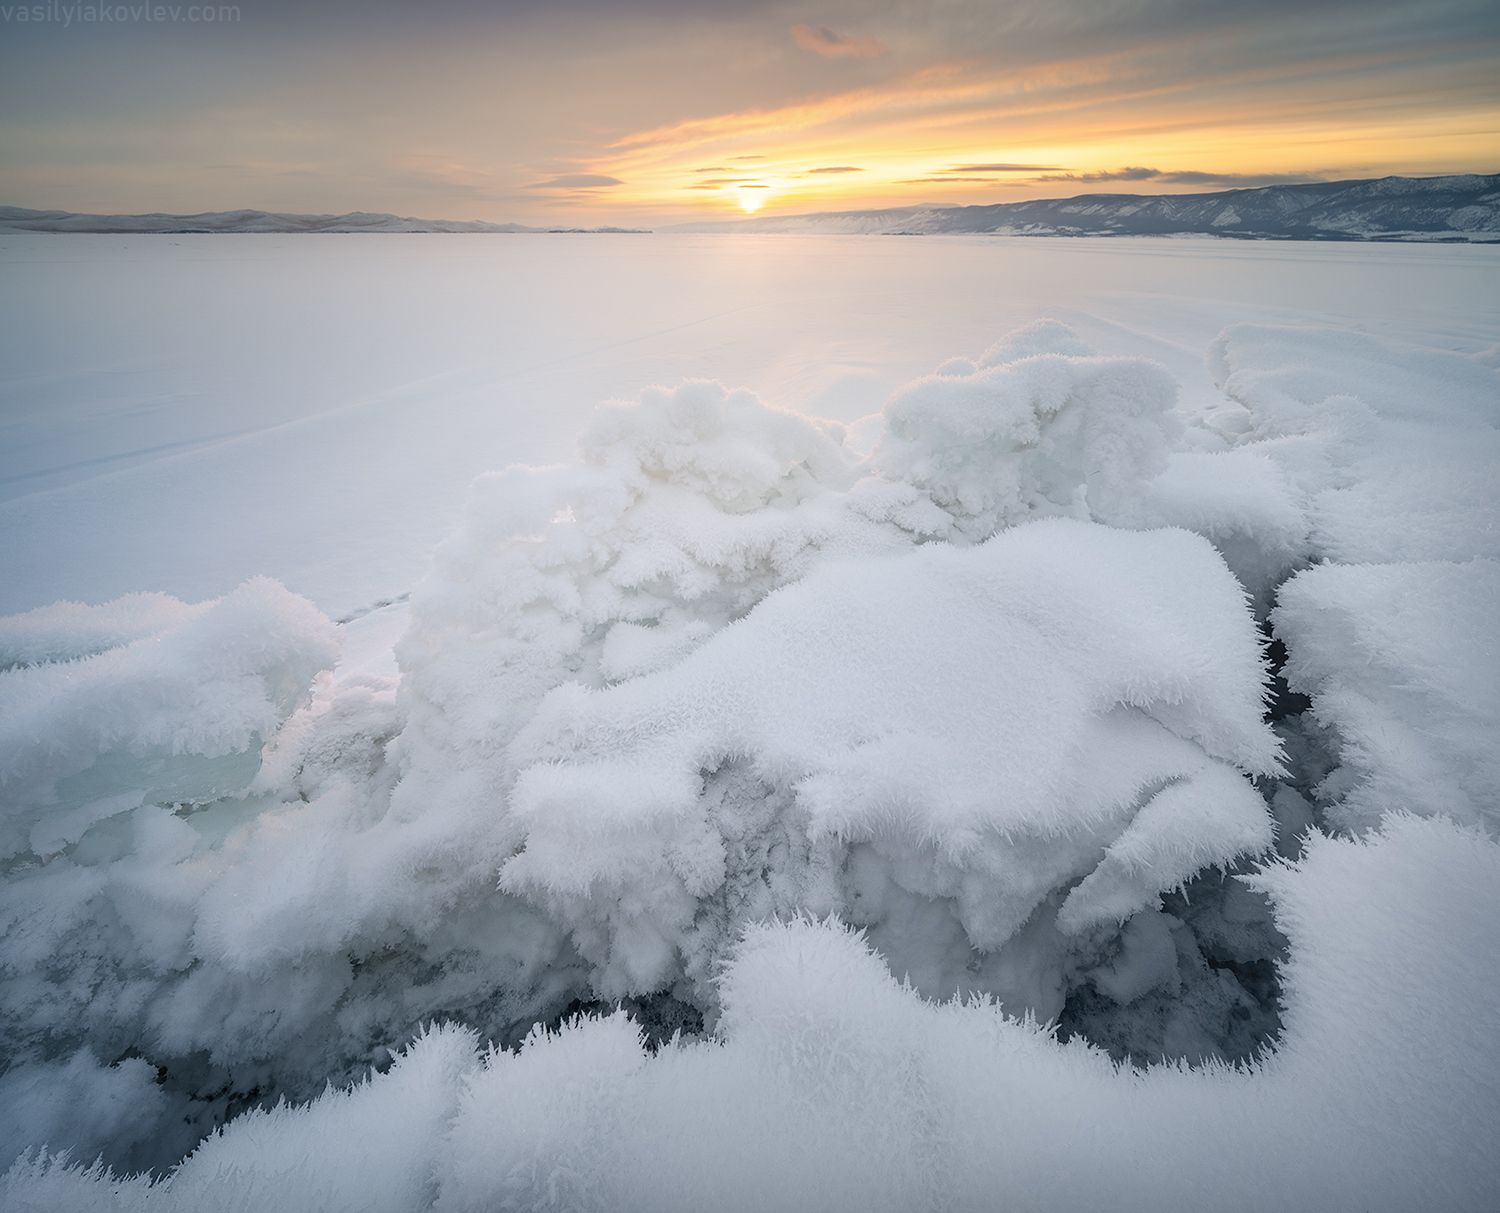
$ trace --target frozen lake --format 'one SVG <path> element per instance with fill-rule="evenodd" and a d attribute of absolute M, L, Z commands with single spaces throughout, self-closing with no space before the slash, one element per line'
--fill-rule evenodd
<path fill-rule="evenodd" d="M 1474 1209 L 1495 1205 L 1500 884 L 1500 635 L 1499 249 L 1155 241 L 497 236 L 35 238 L 0 240 L 0 610 L 86 599 L 0 617 L 0 1170 L 32 1146 L 129 1169 L 182 1166 L 159 1186 L 25 1159 L 0 1179 L 5 1208 L 677 1208 L 833 1209 L 1220 1208 Z M 772 404 L 860 423 L 853 437 L 707 381 L 641 391 L 696 375 L 750 387 Z M 624 999 L 633 1012 L 533 1030 Z"/>
<path fill-rule="evenodd" d="M 338 617 L 407 591 L 454 520 L 469 478 L 490 467 L 565 459 L 591 406 L 651 384 L 702 376 L 753 389 L 769 402 L 847 421 L 877 409 L 894 386 L 1042 314 L 1063 319 L 1101 353 L 1146 355 L 1167 365 L 1191 403 L 1214 393 L 1202 356 L 1222 326 L 1236 321 L 1326 323 L 1467 353 L 1492 351 L 1500 340 L 1500 247 L 1275 244 L 1196 240 L 693 236 L 6 236 L 0 240 L 0 613 L 70 597 L 92 601 L 150 588 L 193 599 L 221 594 L 252 573 L 270 573 Z"/>

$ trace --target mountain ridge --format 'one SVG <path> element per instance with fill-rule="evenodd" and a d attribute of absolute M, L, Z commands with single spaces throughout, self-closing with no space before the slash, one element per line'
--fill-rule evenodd
<path fill-rule="evenodd" d="M 1500 242 L 1500 174 L 1455 174 L 1426 178 L 1390 177 L 1239 188 L 1191 194 L 1094 193 L 1068 197 L 961 206 L 932 205 L 822 212 L 681 223 L 660 230 L 683 233 L 736 232 L 913 235 L 978 234 L 1021 236 L 1152 236 L 1207 235 L 1244 239 L 1481 243 Z M 0 206 L 0 233 L 192 234 L 209 233 L 469 233 L 502 234 L 579 233 L 648 234 L 648 229 L 608 226 L 590 228 L 414 218 L 384 213 L 307 214 L 242 210 L 180 214 L 106 215 Z"/>
<path fill-rule="evenodd" d="M 493 223 L 476 220 L 430 220 L 376 212 L 350 212 L 336 215 L 271 212 L 248 209 L 187 214 L 156 212 L 132 215 L 94 214 L 0 206 L 0 232 L 117 234 L 362 233 L 481 233 L 504 234 L 586 233 L 644 234 L 644 229 L 616 227 L 587 228 Z"/>
<path fill-rule="evenodd" d="M 1395 177 L 1241 188 L 1194 194 L 1140 194 L 1106 193 L 967 206 L 926 206 L 770 216 L 732 221 L 675 225 L 671 231 L 739 231 L 909 235 L 982 234 L 1026 236 L 1209 235 L 1255 239 L 1365 240 L 1479 242 L 1500 241 L 1500 174 L 1466 174 L 1424 178 Z"/>

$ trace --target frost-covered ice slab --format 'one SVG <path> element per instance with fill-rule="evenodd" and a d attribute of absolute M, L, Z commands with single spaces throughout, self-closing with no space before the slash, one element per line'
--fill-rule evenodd
<path fill-rule="evenodd" d="M 14 615 L 0 616 L 0 671 L 18 666 L 71 660 L 91 656 L 161 632 L 209 610 L 210 603 L 189 604 L 161 593 L 134 593 L 97 605 L 63 601 Z"/>
<path fill-rule="evenodd" d="M 1265 613 L 1273 605 L 1276 588 L 1290 574 L 1318 559 L 1352 563 L 1447 560 L 1500 556 L 1500 500 L 1490 487 L 1500 478 L 1500 375 L 1484 361 L 1442 350 L 1406 346 L 1360 333 L 1322 328 L 1236 324 L 1220 335 L 1209 351 L 1208 366 L 1226 397 L 1222 406 L 1193 416 L 1185 441 L 1136 502 L 1135 525 L 1170 522 L 1210 537 Z"/>
<path fill-rule="evenodd" d="M 245 790 L 258 770 L 260 747 L 305 695 L 314 676 L 337 660 L 337 630 L 312 604 L 268 580 L 256 579 L 216 602 L 191 606 L 160 595 L 137 595 L 94 608 L 68 603 L 0 621 L 0 651 L 10 668 L 0 668 L 0 803 L 4 808 L 0 855 L 53 854 L 80 837 L 96 820 L 147 804 L 200 803 Z"/>
<path fill-rule="evenodd" d="M 1274 459 L 1251 444 L 1225 449 L 1179 451 L 1171 456 L 1165 469 L 1145 487 L 1132 515 L 1139 524 L 1169 524 L 1185 528 L 1210 539 L 1252 597 L 1258 614 L 1265 614 L 1273 603 L 1276 587 L 1308 557 L 1310 523 L 1296 483 Z"/>
<path fill-rule="evenodd" d="M 1388 812 L 1439 813 L 1500 833 L 1500 562 L 1474 560 L 1355 566 L 1325 565 L 1304 571 L 1282 587 L 1273 623 L 1289 649 L 1285 675 L 1292 688 L 1310 696 L 1315 717 L 1336 732 L 1341 764 L 1320 790 L 1337 825 L 1369 830 Z"/>
<path fill-rule="evenodd" d="M 972 948 L 999 950 L 1045 898 L 1078 882 L 1057 911 L 1065 933 L 1124 920 L 1203 869 L 1270 846 L 1273 831 L 1263 800 L 1242 774 L 1277 770 L 1277 742 L 1262 720 L 1263 666 L 1258 637 L 1239 586 L 1206 542 L 1184 532 L 1133 533 L 1056 520 L 1017 528 L 968 550 L 936 545 L 902 557 L 827 565 L 781 590 L 674 667 L 597 692 L 570 685 L 553 692 L 510 748 L 518 776 L 510 804 L 525 848 L 503 868 L 503 886 L 534 899 L 571 926 L 603 992 L 619 994 L 662 988 L 682 966 L 701 984 L 711 977 L 713 956 L 748 921 L 803 909 L 849 912 L 852 894 L 841 871 L 848 845 L 869 844 L 908 894 L 951 900 Z"/>
<path fill-rule="evenodd" d="M 1307 517 L 1310 556 L 1347 563 L 1500 558 L 1500 496 L 1492 490 L 1500 473 L 1500 373 L 1477 360 L 1444 351 L 1408 347 L 1356 333 L 1322 329 L 1236 325 L 1219 337 L 1209 362 L 1225 392 L 1246 410 L 1240 420 L 1249 448 L 1276 460 Z"/>
<path fill-rule="evenodd" d="M 1291 689 L 1311 696 L 1314 719 L 1334 732 L 1342 765 L 1315 790 L 1334 825 L 1369 830 L 1388 812 L 1441 813 L 1495 828 L 1500 783 L 1493 742 L 1500 728 L 1500 579 L 1500 494 L 1500 375 L 1482 360 L 1377 340 L 1363 333 L 1235 325 L 1216 342 L 1209 361 L 1225 391 L 1244 411 L 1217 419 L 1238 443 L 1226 452 L 1207 455 L 1225 470 L 1257 459 L 1275 467 L 1261 494 L 1257 525 L 1241 525 L 1241 535 L 1275 534 L 1270 522 L 1280 511 L 1289 542 L 1285 572 L 1318 561 L 1279 587 L 1272 625 L 1287 650 L 1286 676 Z M 1298 513 L 1306 522 L 1300 554 L 1295 554 Z M 1184 500 L 1174 514 L 1185 521 L 1193 508 Z M 1250 482 L 1242 475 L 1231 478 L 1242 493 Z M 1273 556 L 1277 546 L 1261 542 L 1256 550 Z"/>

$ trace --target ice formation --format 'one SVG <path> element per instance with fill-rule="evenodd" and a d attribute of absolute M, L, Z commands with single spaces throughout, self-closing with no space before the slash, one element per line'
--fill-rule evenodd
<path fill-rule="evenodd" d="M 1341 828 L 1369 829 L 1390 812 L 1440 813 L 1500 835 L 1500 754 L 1495 745 L 1500 732 L 1500 562 L 1478 558 L 1470 561 L 1320 566 L 1300 573 L 1281 589 L 1274 622 L 1288 649 L 1287 676 L 1290 687 L 1311 697 L 1313 716 L 1336 732 L 1341 765 L 1318 791 L 1330 803 L 1330 821 Z"/>
<path fill-rule="evenodd" d="M 166 1181 L 124 1180 L 46 1160 L 22 1160 L 0 1184 L 0 1196 L 16 1211 L 241 1209 L 475 1212 L 494 1209 L 821 1210 L 1154 1209 L 1488 1210 L 1500 1178 L 1491 1138 L 1500 1064 L 1490 978 L 1499 959 L 1500 845 L 1450 823 L 1395 816 L 1361 842 L 1316 836 L 1299 862 L 1258 876 L 1290 938 L 1287 1029 L 1274 1054 L 1251 1067 L 1121 1069 L 1083 1043 L 1061 1046 L 1039 1025 L 1010 1019 L 991 1003 L 928 1003 L 900 985 L 860 940 L 834 925 L 801 921 L 752 930 L 726 970 L 720 1040 L 674 1043 L 651 1056 L 623 1012 L 533 1033 L 519 1051 L 476 1051 L 473 1034 L 450 1027 L 419 1037 L 387 1073 L 302 1106 L 247 1113 L 210 1138 Z M 1470 1011 L 1466 1032 L 1432 1002 L 1436 990 Z"/>
<path fill-rule="evenodd" d="M 395 679 L 337 668 L 338 630 L 309 604 L 262 580 L 209 604 L 141 594 L 96 608 L 69 603 L 0 621 L 0 784 L 6 883 L 0 893 L 0 1164 L 33 1147 L 3 1183 L 15 1208 L 759 1208 L 860 1207 L 1232 1207 L 1235 1199 L 1337 1208 L 1484 1207 L 1498 1180 L 1481 1134 L 1495 1116 L 1500 1031 L 1481 985 L 1495 964 L 1497 670 L 1495 504 L 1497 374 L 1477 361 L 1333 333 L 1242 326 L 1210 353 L 1223 398 L 1211 412 L 1182 412 L 1167 372 L 1145 360 L 1095 357 L 1063 326 L 1047 321 L 939 369 L 848 430 L 700 381 L 601 407 L 574 463 L 483 476 L 413 602 Z M 623 1011 L 542 1032 L 569 1007 L 652 1000 L 712 1035 L 647 1050 Z M 207 1138 L 160 1183 L 111 1173 L 170 1166 Z"/>
<path fill-rule="evenodd" d="M 1031 989 L 976 970 L 1048 900 L 1065 935 L 1124 921 L 1203 869 L 1269 848 L 1273 828 L 1263 800 L 1241 773 L 1275 773 L 1276 741 L 1262 720 L 1260 647 L 1240 589 L 1204 540 L 1181 532 L 1132 533 L 1057 519 L 1017 528 L 969 550 L 934 544 L 904 556 L 827 565 L 779 591 L 671 668 L 593 693 L 571 684 L 552 692 L 510 748 L 517 775 L 510 808 L 522 831 L 522 851 L 502 868 L 502 883 L 566 923 L 606 997 L 671 987 L 686 973 L 696 1002 L 710 1002 L 717 954 L 750 922 L 806 910 L 857 918 L 885 940 L 893 966 L 931 973 L 924 985 L 932 996 L 985 987 L 1050 1016 L 1062 1008 L 1061 982 Z M 1062 957 L 1004 955 L 1001 968 L 1059 966 Z M 913 936 L 894 920 L 926 902 L 928 923 Z M 953 968 L 934 971 L 934 957 L 947 953 Z"/>
<path fill-rule="evenodd" d="M 337 632 L 314 606 L 262 578 L 211 605 L 193 608 L 159 596 L 134 596 L 92 610 L 73 604 L 13 618 L 2 633 L 6 666 L 0 673 L 0 787 L 4 808 L 0 857 L 34 854 L 44 859 L 77 842 L 93 823 L 143 805 L 205 804 L 245 790 L 258 769 L 260 748 L 303 697 L 316 673 L 332 666 L 337 655 Z"/>

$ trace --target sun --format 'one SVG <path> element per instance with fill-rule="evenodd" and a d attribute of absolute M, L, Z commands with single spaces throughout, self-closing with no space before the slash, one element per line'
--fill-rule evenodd
<path fill-rule="evenodd" d="M 763 206 L 768 194 L 768 188 L 763 185 L 746 185 L 737 187 L 736 192 L 738 204 L 745 214 L 754 214 Z"/>

